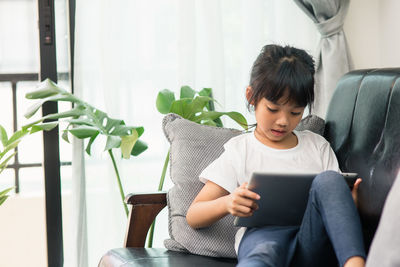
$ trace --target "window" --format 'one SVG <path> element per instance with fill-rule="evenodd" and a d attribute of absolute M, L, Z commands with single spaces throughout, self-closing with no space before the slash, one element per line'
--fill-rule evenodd
<path fill-rule="evenodd" d="M 39 132 L 24 138 L 18 147 L 18 152 L 15 158 L 10 162 L 8 167 L 0 176 L 0 190 L 13 186 L 15 187 L 11 197 L 0 207 L 0 218 L 6 218 L 0 221 L 0 233 L 3 241 L 0 250 L 7 256 L 2 258 L 2 265 L 9 266 L 46 266 L 50 261 L 50 257 L 59 257 L 49 255 L 55 253 L 47 253 L 46 238 L 46 218 L 44 173 L 42 165 L 43 157 L 43 134 Z M 28 120 L 24 118 L 24 113 L 34 101 L 25 99 L 26 92 L 33 90 L 38 83 L 40 67 L 38 17 L 38 1 L 30 0 L 0 0 L 0 73 L 0 107 L 1 117 L 0 124 L 7 130 L 8 136 L 34 118 Z M 56 24 L 57 29 L 58 77 L 60 85 L 67 89 L 69 88 L 68 39 L 67 1 L 56 0 L 55 6 L 58 20 Z M 61 156 L 61 175 L 66 177 L 64 184 L 67 192 L 70 184 L 71 152 L 70 144 L 60 142 L 63 152 Z M 25 251 L 25 257 L 21 258 L 17 251 Z M 58 110 L 70 108 L 62 106 Z M 15 258 L 21 259 L 16 264 Z M 40 117 L 41 111 L 35 116 Z"/>

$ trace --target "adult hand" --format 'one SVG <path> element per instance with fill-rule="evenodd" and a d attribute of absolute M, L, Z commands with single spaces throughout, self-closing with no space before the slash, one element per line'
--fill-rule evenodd
<path fill-rule="evenodd" d="M 247 188 L 248 183 L 245 182 L 233 192 L 227 196 L 227 209 L 229 213 L 235 216 L 242 217 L 247 217 L 252 216 L 253 212 L 259 208 L 255 201 L 260 199 L 260 196 Z"/>
<path fill-rule="evenodd" d="M 356 207 L 358 207 L 358 190 L 359 186 L 362 181 L 362 179 L 361 178 L 357 178 L 357 179 L 354 184 L 352 190 L 352 196 L 355 203 Z"/>

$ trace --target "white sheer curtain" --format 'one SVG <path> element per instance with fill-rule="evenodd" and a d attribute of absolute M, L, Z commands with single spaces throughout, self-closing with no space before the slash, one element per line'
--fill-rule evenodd
<path fill-rule="evenodd" d="M 156 190 L 168 146 L 161 129 L 162 115 L 156 111 L 155 102 L 158 91 L 167 88 L 178 92 L 181 85 L 189 85 L 197 91 L 207 86 L 213 88 L 215 97 L 221 105 L 215 108 L 219 110 L 234 110 L 244 113 L 250 122 L 254 121 L 251 114 L 246 112 L 244 90 L 248 82 L 251 65 L 263 45 L 270 43 L 290 44 L 306 49 L 312 54 L 316 47 L 318 38 L 314 25 L 291 0 L 198 0 L 117 0 L 113 1 L 77 0 L 76 4 L 75 89 L 77 94 L 93 105 L 107 112 L 111 117 L 122 118 L 128 125 L 142 125 L 146 129 L 142 139 L 148 143 L 149 149 L 137 158 L 118 161 L 125 193 Z M 78 249 L 71 258 L 71 266 L 95 266 L 102 255 L 109 249 L 122 246 L 126 225 L 126 221 L 110 161 L 102 150 L 101 141 L 91 157 L 85 156 L 85 176 L 78 175 L 83 172 L 75 165 L 77 185 L 87 184 L 84 191 L 81 187 L 75 194 L 79 206 L 73 209 L 87 214 L 74 215 L 76 243 L 71 245 Z M 163 247 L 163 240 L 168 237 L 166 209 L 158 220 L 154 247 Z M 86 218 L 87 224 L 79 222 L 79 218 Z M 234 123 L 227 122 L 227 126 L 236 127 Z M 171 186 L 168 180 L 164 188 Z"/>

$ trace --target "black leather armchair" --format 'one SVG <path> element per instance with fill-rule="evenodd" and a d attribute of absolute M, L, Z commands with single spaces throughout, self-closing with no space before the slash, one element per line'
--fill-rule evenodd
<path fill-rule="evenodd" d="M 353 71 L 343 76 L 339 82 L 330 104 L 326 118 L 325 137 L 330 143 L 337 156 L 342 171 L 359 173 L 363 180 L 359 190 L 359 210 L 362 222 L 366 246 L 368 248 L 375 233 L 387 194 L 399 172 L 400 160 L 400 69 L 371 69 Z M 112 249 L 102 257 L 98 266 L 232 266 L 236 264 L 235 260 L 229 259 L 213 258 L 178 252 L 167 251 L 166 249 L 155 249 L 143 248 L 147 232 L 153 220 L 160 210 L 166 206 L 166 193 L 161 193 L 130 195 L 125 199 L 132 207 L 129 219 L 124 248 Z"/>
<path fill-rule="evenodd" d="M 363 179 L 359 193 L 359 210 L 363 226 L 366 245 L 369 246 L 377 227 L 384 203 L 390 188 L 399 171 L 400 163 L 400 69 L 376 69 L 372 70 L 359 70 L 348 73 L 339 81 L 334 95 L 330 104 L 326 119 L 325 137 L 330 143 L 337 156 L 342 171 L 357 172 Z"/>

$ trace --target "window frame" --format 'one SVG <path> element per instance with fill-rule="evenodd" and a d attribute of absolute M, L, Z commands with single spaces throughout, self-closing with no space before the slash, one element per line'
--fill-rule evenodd
<path fill-rule="evenodd" d="M 61 192 L 60 162 L 59 147 L 59 141 L 58 126 L 50 132 L 43 132 L 43 145 L 44 157 L 43 162 L 45 185 L 46 221 L 47 237 L 47 250 L 48 266 L 63 266 L 64 259 L 63 256 L 63 238 Z M 55 29 L 55 5 L 54 0 L 38 0 L 40 56 L 40 72 L 39 77 L 41 81 L 48 78 L 57 83 L 57 63 Z M 75 17 L 75 0 L 68 0 L 69 16 L 69 23 L 70 57 L 71 67 L 70 71 L 71 89 L 73 93 L 73 71 L 74 39 Z M 57 102 L 48 102 L 43 105 L 42 110 L 43 117 L 48 114 L 58 112 Z"/>

